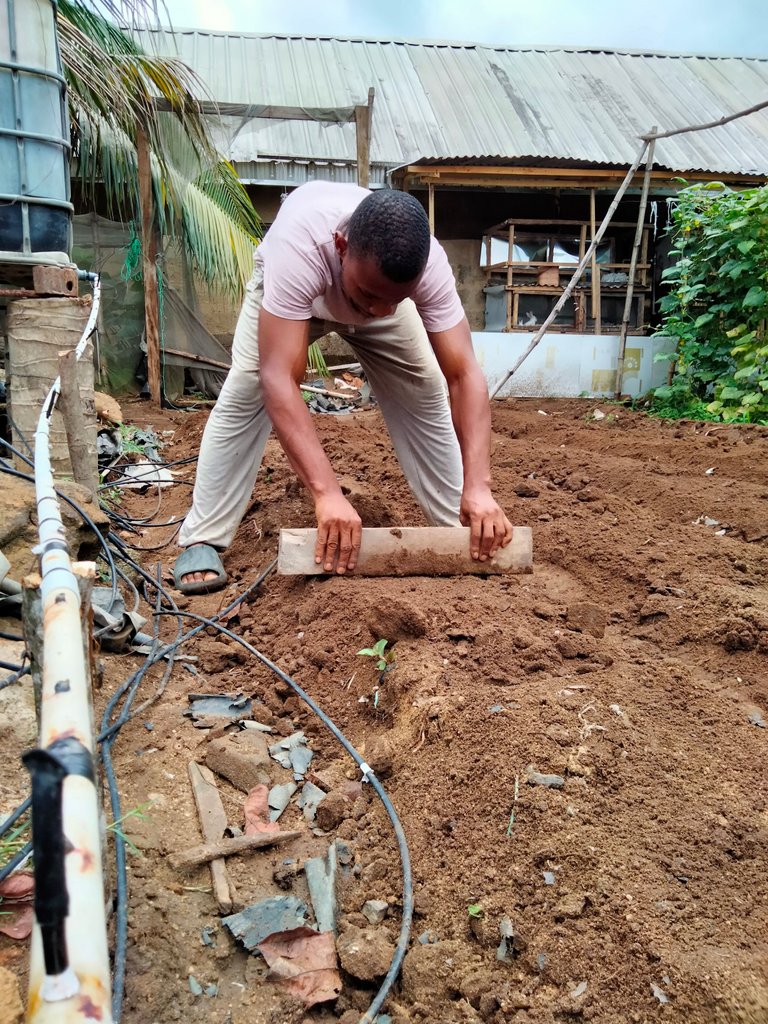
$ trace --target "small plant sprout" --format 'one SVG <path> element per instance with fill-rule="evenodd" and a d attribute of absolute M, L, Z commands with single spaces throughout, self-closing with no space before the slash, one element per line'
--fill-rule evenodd
<path fill-rule="evenodd" d="M 388 643 L 387 639 L 379 639 L 373 647 L 360 649 L 357 653 L 359 655 L 369 657 L 375 660 L 375 664 L 379 674 L 379 678 L 376 686 L 374 690 L 374 707 L 377 708 L 379 700 L 379 689 L 383 682 L 384 677 L 395 665 L 394 653 L 392 649 L 386 650 Z"/>
<path fill-rule="evenodd" d="M 484 909 L 480 903 L 474 903 L 467 906 L 467 912 L 470 918 L 477 919 L 482 919 L 484 916 Z"/>

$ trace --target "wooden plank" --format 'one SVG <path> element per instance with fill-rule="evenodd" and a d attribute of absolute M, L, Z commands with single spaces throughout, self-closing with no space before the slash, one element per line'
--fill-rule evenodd
<path fill-rule="evenodd" d="M 188 769 L 204 839 L 210 844 L 221 840 L 228 825 L 227 816 L 221 800 L 213 773 L 206 767 L 190 761 Z M 210 862 L 214 896 L 221 912 L 230 914 L 234 908 L 234 898 L 224 859 L 219 857 Z"/>
<path fill-rule="evenodd" d="M 532 533 L 530 527 L 514 527 L 512 540 L 508 546 L 499 550 L 493 558 L 483 562 L 472 559 L 469 552 L 469 527 L 394 527 L 390 528 L 363 528 L 359 560 L 353 574 L 367 576 L 395 576 L 524 573 L 532 572 Z M 314 562 L 317 529 L 283 529 L 280 533 L 277 572 L 286 575 L 309 575 L 324 574 L 325 570 Z"/>

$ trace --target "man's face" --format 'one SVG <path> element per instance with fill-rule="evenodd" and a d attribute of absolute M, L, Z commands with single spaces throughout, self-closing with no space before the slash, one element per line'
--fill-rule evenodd
<path fill-rule="evenodd" d="M 404 283 L 396 283 L 389 280 L 371 257 L 361 257 L 350 253 L 346 238 L 337 233 L 335 237 L 336 248 L 341 262 L 341 288 L 350 305 L 363 317 L 370 319 L 384 318 L 393 314 L 398 304 L 411 295 L 415 289 L 417 280 Z"/>

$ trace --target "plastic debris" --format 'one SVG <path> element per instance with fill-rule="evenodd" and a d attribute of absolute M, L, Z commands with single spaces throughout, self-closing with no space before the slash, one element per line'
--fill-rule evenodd
<path fill-rule="evenodd" d="M 569 994 L 572 999 L 577 999 L 581 997 L 587 991 L 588 985 L 587 981 L 583 979 Z"/>
<path fill-rule="evenodd" d="M 748 715 L 748 720 L 751 724 L 764 729 L 768 727 L 759 710 L 755 709 Z"/>
<path fill-rule="evenodd" d="M 242 912 L 222 918 L 222 923 L 249 951 L 254 952 L 259 944 L 279 933 L 305 927 L 308 909 L 306 904 L 293 895 L 268 898 L 246 907 Z"/>
<path fill-rule="evenodd" d="M 712 476 L 715 472 L 715 467 L 710 467 L 705 471 L 705 475 L 710 476 Z"/>
<path fill-rule="evenodd" d="M 260 722 L 252 720 L 245 720 L 241 723 L 244 728 L 259 731 L 266 734 L 270 734 L 274 732 L 273 728 Z"/>
<path fill-rule="evenodd" d="M 306 738 L 303 732 L 296 732 L 269 747 L 269 753 L 282 767 L 293 770 L 294 779 L 301 781 L 306 773 L 314 754 L 307 746 Z"/>
<path fill-rule="evenodd" d="M 271 970 L 272 978 L 308 1006 L 337 999 L 342 991 L 341 979 L 337 969 L 335 938 L 331 932 L 319 933 L 304 925 L 278 934 L 273 934 L 259 944 L 258 948 Z"/>
<path fill-rule="evenodd" d="M 193 975 L 188 975 L 188 983 L 191 994 L 197 997 L 203 995 L 203 987 Z"/>
<path fill-rule="evenodd" d="M 270 819 L 273 823 L 278 820 L 290 801 L 291 798 L 296 791 L 298 787 L 295 782 L 289 782 L 284 784 L 274 786 L 269 790 L 268 803 L 270 810 Z"/>
<path fill-rule="evenodd" d="M 163 488 L 173 485 L 174 479 L 170 470 L 166 467 L 157 463 L 144 460 L 121 466 L 118 471 L 122 475 L 115 479 L 110 479 L 110 484 L 118 485 L 125 489 L 145 490 L 150 486 L 155 486 Z"/>
<path fill-rule="evenodd" d="M 215 926 L 211 925 L 205 925 L 201 931 L 201 941 L 203 945 L 210 946 L 215 946 L 215 937 L 214 939 Z"/>
<path fill-rule="evenodd" d="M 565 781 L 564 777 L 556 774 L 544 774 L 539 772 L 534 769 L 533 765 L 529 765 L 526 771 L 525 780 L 529 785 L 541 785 L 550 788 L 563 788 Z"/>
<path fill-rule="evenodd" d="M 556 883 L 556 876 L 554 872 L 550 871 L 544 871 L 543 874 L 545 885 L 550 886 L 554 886 Z"/>
<path fill-rule="evenodd" d="M 252 709 L 252 700 L 239 692 L 235 695 L 207 694 L 192 694 L 188 695 L 190 707 L 184 714 L 196 721 L 203 719 L 218 718 L 235 722 L 249 715 Z"/>
<path fill-rule="evenodd" d="M 439 942 L 439 936 L 432 930 L 426 930 L 418 936 L 417 940 L 421 945 L 436 944 Z"/>
<path fill-rule="evenodd" d="M 317 786 L 310 782 L 305 782 L 298 800 L 298 805 L 303 811 L 305 819 L 314 822 L 318 806 L 326 796 L 325 792 Z"/>
<path fill-rule="evenodd" d="M 539 953 L 536 958 L 537 967 L 539 971 L 543 971 L 546 967 L 548 962 L 546 954 L 542 953 Z"/>
<path fill-rule="evenodd" d="M 669 1002 L 669 998 L 665 992 L 659 986 L 654 983 L 651 983 L 651 990 L 654 997 L 662 1004 L 666 1004 Z"/>

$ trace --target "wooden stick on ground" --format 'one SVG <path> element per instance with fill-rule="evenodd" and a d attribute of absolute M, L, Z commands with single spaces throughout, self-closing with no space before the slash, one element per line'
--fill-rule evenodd
<path fill-rule="evenodd" d="M 227 816 L 220 798 L 213 773 L 206 767 L 190 761 L 188 768 L 203 835 L 207 842 L 214 843 L 221 841 L 227 825 Z M 210 861 L 214 895 L 221 913 L 231 913 L 234 908 L 234 891 L 229 879 L 224 859 L 220 858 Z"/>
<path fill-rule="evenodd" d="M 234 837 L 200 845 L 171 855 L 169 859 L 172 866 L 177 869 L 189 869 L 222 858 L 256 849 L 286 842 L 302 835 L 301 830 L 286 830 L 286 831 Z"/>

